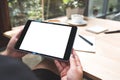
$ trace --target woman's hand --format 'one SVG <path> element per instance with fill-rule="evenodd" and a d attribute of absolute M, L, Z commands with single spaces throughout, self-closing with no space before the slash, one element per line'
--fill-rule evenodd
<path fill-rule="evenodd" d="M 15 45 L 17 41 L 20 36 L 23 29 L 22 27 L 19 32 L 14 35 L 10 40 L 5 51 L 2 53 L 2 55 L 9 56 L 16 58 L 21 58 L 26 54 L 24 53 L 19 51 L 14 48 Z"/>
<path fill-rule="evenodd" d="M 72 56 L 71 54 L 69 62 L 64 62 L 56 60 L 55 59 L 55 63 L 60 73 L 61 79 L 62 80 L 82 80 L 83 74 L 83 72 L 81 64 L 79 58 L 74 50 L 72 52 Z"/>

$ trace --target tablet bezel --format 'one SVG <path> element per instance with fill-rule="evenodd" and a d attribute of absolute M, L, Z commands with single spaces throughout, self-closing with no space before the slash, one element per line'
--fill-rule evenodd
<path fill-rule="evenodd" d="M 15 49 L 23 51 L 29 52 L 33 54 L 37 54 L 50 57 L 55 58 L 62 60 L 69 60 L 70 55 L 72 50 L 73 45 L 77 31 L 77 27 L 76 26 L 72 26 L 63 24 L 53 23 L 40 21 L 30 20 L 28 20 L 27 23 L 26 23 L 24 28 L 21 34 L 21 35 L 18 40 L 15 46 Z M 63 26 L 61 25 L 68 27 L 72 27 L 70 33 L 67 45 L 65 51 L 64 57 L 62 58 L 52 56 L 48 55 L 46 55 L 43 53 L 38 53 L 24 50 L 20 49 L 19 49 L 22 42 L 29 27 L 32 21 L 43 23 L 50 24 L 59 25 Z"/>

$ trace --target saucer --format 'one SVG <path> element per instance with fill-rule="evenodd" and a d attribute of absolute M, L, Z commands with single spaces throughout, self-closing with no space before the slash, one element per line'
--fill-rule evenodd
<path fill-rule="evenodd" d="M 73 20 L 68 20 L 68 24 L 78 26 L 86 25 L 87 23 L 87 21 L 83 20 L 82 22 L 78 23 L 71 21 Z"/>

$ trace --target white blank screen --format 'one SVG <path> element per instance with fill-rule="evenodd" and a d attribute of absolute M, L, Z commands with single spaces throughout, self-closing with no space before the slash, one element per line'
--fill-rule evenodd
<path fill-rule="evenodd" d="M 23 40 L 20 46 L 20 49 L 24 50 L 38 53 L 47 55 L 56 57 L 61 58 L 65 57 L 64 56 L 64 55 L 68 41 L 71 30 L 71 27 L 68 27 L 64 26 L 66 27 L 59 25 L 50 24 L 35 22 L 31 22 L 31 23 Z"/>

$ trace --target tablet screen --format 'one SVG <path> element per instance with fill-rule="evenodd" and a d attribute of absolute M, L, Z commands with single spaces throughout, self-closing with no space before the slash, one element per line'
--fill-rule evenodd
<path fill-rule="evenodd" d="M 69 39 L 72 29 L 72 27 L 64 26 L 66 25 L 61 25 L 49 24 L 40 22 L 32 21 L 31 22 L 19 46 L 19 49 L 22 50 L 32 52 L 39 54 L 41 54 L 55 57 L 60 58 L 62 58 L 63 59 L 65 55 L 66 49 L 68 45 L 69 41 Z"/>

